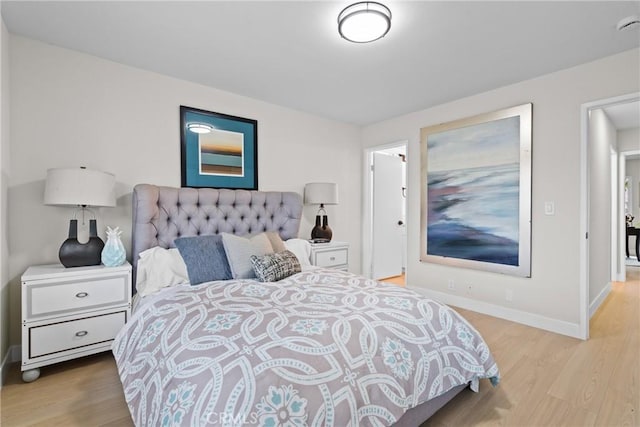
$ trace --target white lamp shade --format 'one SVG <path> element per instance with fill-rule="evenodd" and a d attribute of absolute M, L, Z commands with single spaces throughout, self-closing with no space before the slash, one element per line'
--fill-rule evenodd
<path fill-rule="evenodd" d="M 306 204 L 338 204 L 338 191 L 337 184 L 333 183 L 309 183 L 305 185 L 304 198 Z"/>
<path fill-rule="evenodd" d="M 81 206 L 99 206 L 112 207 L 116 205 L 115 194 L 115 175 L 100 171 L 83 168 L 57 168 L 48 170 L 45 184 L 44 205 L 55 205 L 64 206 L 68 205 Z"/>

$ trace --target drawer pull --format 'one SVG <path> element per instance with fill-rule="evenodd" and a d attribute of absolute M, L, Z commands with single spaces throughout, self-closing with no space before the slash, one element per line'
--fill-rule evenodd
<path fill-rule="evenodd" d="M 84 330 L 85 331 L 80 331 L 75 333 L 75 336 L 78 337 L 83 337 L 87 335 L 88 335 L 88 331 Z"/>
<path fill-rule="evenodd" d="M 335 261 L 336 258 L 333 256 L 331 257 L 330 258 L 331 261 Z"/>
<path fill-rule="evenodd" d="M 86 292 L 80 292 L 75 295 L 78 298 L 84 298 L 88 296 L 89 294 Z"/>

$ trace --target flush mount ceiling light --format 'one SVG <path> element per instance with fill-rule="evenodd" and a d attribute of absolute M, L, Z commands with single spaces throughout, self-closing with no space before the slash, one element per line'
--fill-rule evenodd
<path fill-rule="evenodd" d="M 213 130 L 213 126 L 203 123 L 191 123 L 187 124 L 187 129 L 195 133 L 201 134 L 205 133 L 209 133 Z"/>
<path fill-rule="evenodd" d="M 338 30 L 341 36 L 347 40 L 356 43 L 368 43 L 379 39 L 385 36 L 389 31 L 391 24 L 391 12 L 385 5 L 375 2 L 359 2 L 351 5 L 342 10 L 338 16 Z"/>

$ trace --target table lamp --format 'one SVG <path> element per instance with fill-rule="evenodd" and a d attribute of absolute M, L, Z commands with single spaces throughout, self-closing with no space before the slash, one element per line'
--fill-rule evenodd
<path fill-rule="evenodd" d="M 105 243 L 97 236 L 97 226 L 94 212 L 87 207 L 115 207 L 115 178 L 113 174 L 80 167 L 78 168 L 57 168 L 48 170 L 45 184 L 44 205 L 65 206 L 75 206 L 82 211 L 83 224 L 86 211 L 90 212 L 94 216 L 90 221 L 90 233 L 89 241 L 85 243 L 80 243 L 77 238 L 77 228 L 76 209 L 69 225 L 69 235 L 60 248 L 59 253 L 60 262 L 66 267 L 75 267 L 97 265 L 101 264 L 101 252 Z"/>
<path fill-rule="evenodd" d="M 311 232 L 311 238 L 314 240 L 322 240 L 327 242 L 331 241 L 332 235 L 332 231 L 328 223 L 328 216 L 324 208 L 325 204 L 329 205 L 338 204 L 338 191 L 337 184 L 333 183 L 306 183 L 304 191 L 304 196 L 305 204 L 319 204 L 320 206 L 315 221 L 315 225 Z"/>

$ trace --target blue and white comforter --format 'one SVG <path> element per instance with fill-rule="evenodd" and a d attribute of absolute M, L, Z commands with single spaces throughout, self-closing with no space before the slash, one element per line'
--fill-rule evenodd
<path fill-rule="evenodd" d="M 227 426 L 248 425 L 271 426 L 331 426 L 392 425 L 408 409 L 462 384 L 470 383 L 477 390 L 478 379 L 488 378 L 496 385 L 499 377 L 498 369 L 486 344 L 474 328 L 450 308 L 404 288 L 380 283 L 341 271 L 320 269 L 297 274 L 277 283 L 261 283 L 249 280 L 218 281 L 196 286 L 170 288 L 155 296 L 147 297 L 114 341 L 113 350 L 129 408 L 136 426 Z"/>

